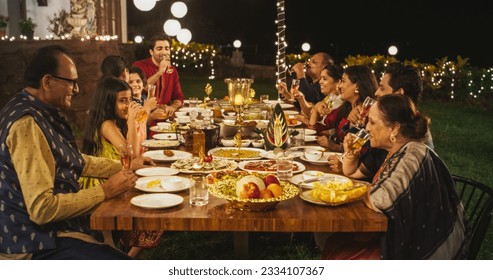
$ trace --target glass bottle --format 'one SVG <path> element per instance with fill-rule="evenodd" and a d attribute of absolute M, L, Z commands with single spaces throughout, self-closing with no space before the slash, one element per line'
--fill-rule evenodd
<path fill-rule="evenodd" d="M 202 128 L 202 126 L 196 126 L 192 136 L 193 148 L 192 153 L 194 156 L 198 156 L 202 153 L 203 154 L 205 154 L 205 134 Z"/>

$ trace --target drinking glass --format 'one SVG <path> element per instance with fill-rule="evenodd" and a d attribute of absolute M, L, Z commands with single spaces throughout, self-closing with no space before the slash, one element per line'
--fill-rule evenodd
<path fill-rule="evenodd" d="M 291 84 L 291 88 L 290 91 L 292 95 L 294 95 L 298 93 L 298 91 L 300 84 L 300 80 L 296 79 L 293 79 Z"/>
<path fill-rule="evenodd" d="M 353 140 L 349 146 L 349 150 L 344 152 L 344 153 L 340 158 L 341 163 L 342 161 L 349 151 L 355 152 L 356 151 L 360 150 L 361 148 L 366 142 L 369 138 L 370 137 L 369 133 L 367 133 L 365 129 L 360 129 L 359 131 L 354 134 L 351 134 L 354 136 Z"/>
<path fill-rule="evenodd" d="M 120 160 L 124 170 L 130 170 L 132 160 L 133 156 L 133 152 L 132 145 L 130 144 L 121 144 L 120 146 L 119 144 Z"/>
<path fill-rule="evenodd" d="M 330 113 L 332 111 L 333 105 L 337 97 L 337 95 L 335 94 L 330 94 L 328 98 L 327 99 L 327 103 L 326 101 L 328 113 Z"/>
<path fill-rule="evenodd" d="M 137 113 L 135 118 L 137 122 L 142 123 L 147 121 L 148 115 L 147 111 L 143 108 L 141 107 L 139 111 Z"/>
<path fill-rule="evenodd" d="M 167 67 L 167 68 L 165 73 L 169 74 L 173 73 L 173 69 L 171 67 Z M 170 56 L 167 56 L 167 55 L 162 58 L 164 59 L 170 63 L 170 66 L 171 64 L 170 60 L 171 62 L 171 60 Z"/>
<path fill-rule="evenodd" d="M 197 107 L 198 99 L 197 97 L 190 97 L 189 100 L 189 107 Z"/>
<path fill-rule="evenodd" d="M 280 180 L 287 181 L 291 179 L 293 175 L 293 158 L 288 156 L 289 155 L 283 155 L 276 159 L 277 171 L 277 176 Z"/>
<path fill-rule="evenodd" d="M 208 204 L 209 197 L 207 185 L 205 183 L 205 178 L 204 174 L 192 174 L 191 177 L 192 184 L 189 190 L 189 201 L 190 205 L 195 206 L 203 206 Z"/>
<path fill-rule="evenodd" d="M 303 146 L 305 145 L 305 132 L 304 128 L 293 128 L 295 129 L 291 129 L 289 133 L 290 137 L 290 147 L 294 147 Z"/>
<path fill-rule="evenodd" d="M 269 95 L 265 94 L 264 95 L 260 95 L 259 99 L 261 103 L 264 103 L 269 100 Z"/>
<path fill-rule="evenodd" d="M 362 112 L 360 113 L 360 117 L 356 125 L 361 128 L 365 126 L 367 117 L 370 109 L 371 107 L 375 102 L 375 100 L 370 97 L 366 97 L 366 98 L 363 103 L 362 108 Z"/>
<path fill-rule="evenodd" d="M 155 97 L 156 85 L 148 84 L 147 87 L 148 99 L 154 97 Z"/>

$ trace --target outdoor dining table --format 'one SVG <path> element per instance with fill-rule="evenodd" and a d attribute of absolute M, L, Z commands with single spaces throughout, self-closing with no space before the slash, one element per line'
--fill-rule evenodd
<path fill-rule="evenodd" d="M 234 232 L 234 248 L 236 255 L 240 258 L 248 258 L 248 232 L 387 232 L 387 219 L 383 214 L 375 212 L 366 207 L 361 200 L 338 206 L 320 206 L 303 201 L 299 196 L 278 203 L 275 208 L 267 211 L 259 212 L 246 211 L 233 208 L 226 200 L 210 195 L 208 204 L 204 206 L 191 206 L 188 202 L 188 190 L 176 193 L 184 197 L 184 202 L 175 207 L 163 209 L 146 209 L 135 206 L 130 203 L 130 198 L 143 193 L 136 189 L 106 201 L 99 205 L 91 215 L 90 222 L 92 230 L 145 230 L 168 231 L 205 231 Z M 298 160 L 304 164 L 307 170 L 330 171 L 327 165 L 317 165 Z M 169 167 L 171 163 L 158 163 L 158 166 Z M 189 147 L 180 146 L 180 150 L 190 151 Z M 187 173 L 178 175 L 188 177 Z"/>

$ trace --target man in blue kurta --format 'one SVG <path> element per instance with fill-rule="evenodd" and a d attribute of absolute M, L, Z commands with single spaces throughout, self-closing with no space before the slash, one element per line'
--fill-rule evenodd
<path fill-rule="evenodd" d="M 70 107 L 73 96 L 78 93 L 77 70 L 74 61 L 65 49 L 59 46 L 53 45 L 39 49 L 26 69 L 25 76 L 26 87 L 9 101 L 0 113 L 0 212 L 0 259 L 124 259 L 128 258 L 124 253 L 103 243 L 101 233 L 89 230 L 89 213 L 101 202 L 120 194 L 133 187 L 137 178 L 133 172 L 123 171 L 121 164 L 117 161 L 83 155 L 79 151 L 69 124 L 61 112 Z M 108 178 L 105 184 L 93 188 L 81 190 L 78 181 L 80 175 Z M 138 164 L 142 165 L 144 160 L 140 159 Z"/>

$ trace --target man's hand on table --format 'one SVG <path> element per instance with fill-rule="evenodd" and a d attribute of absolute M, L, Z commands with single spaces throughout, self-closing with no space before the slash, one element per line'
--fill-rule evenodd
<path fill-rule="evenodd" d="M 121 170 L 108 178 L 101 186 L 105 195 L 105 200 L 110 199 L 133 188 L 136 184 L 137 177 L 133 171 L 129 170 Z"/>
<path fill-rule="evenodd" d="M 131 168 L 134 172 L 135 171 L 139 169 L 148 167 L 152 166 L 156 166 L 156 165 L 153 160 L 149 157 L 147 157 L 140 155 L 141 156 L 135 157 L 132 161 Z"/>

